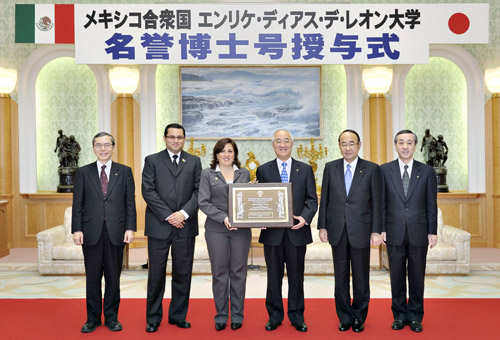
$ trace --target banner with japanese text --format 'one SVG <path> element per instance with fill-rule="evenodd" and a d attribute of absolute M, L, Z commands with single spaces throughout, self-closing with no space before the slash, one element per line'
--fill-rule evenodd
<path fill-rule="evenodd" d="M 488 43 L 489 4 L 282 4 L 244 4 L 157 4 L 151 5 L 75 4 L 75 46 L 77 63 L 94 64 L 198 64 L 206 65 L 225 64 L 277 65 L 282 64 L 413 64 L 428 63 L 430 44 Z"/>

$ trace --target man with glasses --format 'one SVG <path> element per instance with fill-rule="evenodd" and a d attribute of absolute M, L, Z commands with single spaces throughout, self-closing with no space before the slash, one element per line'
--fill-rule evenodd
<path fill-rule="evenodd" d="M 122 331 L 122 325 L 117 318 L 120 300 L 120 277 L 123 259 L 124 245 L 133 241 L 136 224 L 135 187 L 131 168 L 111 160 L 115 145 L 114 137 L 105 132 L 99 132 L 92 140 L 93 148 L 97 161 L 77 169 L 74 181 L 72 216 L 72 230 L 74 243 L 82 246 L 86 276 L 86 294 L 87 320 L 80 331 L 84 333 L 91 333 L 102 324 L 101 315 L 104 311 L 105 325 L 112 331 Z M 101 282 L 104 273 L 105 281 L 104 305 L 102 301 Z"/>
<path fill-rule="evenodd" d="M 147 332 L 156 332 L 162 320 L 163 315 L 162 302 L 164 296 L 166 276 L 166 266 L 170 248 L 172 261 L 172 275 L 171 300 L 169 310 L 168 322 L 180 328 L 188 328 L 192 325 L 186 320 L 190 291 L 195 239 L 198 234 L 198 193 L 201 171 L 201 162 L 199 158 L 183 151 L 185 132 L 183 126 L 176 124 L 170 124 L 165 128 L 163 138 L 167 149 L 146 157 L 142 177 L 142 191 L 143 197 L 147 204 L 145 220 L 145 234 L 148 238 L 148 248 L 149 266 L 147 292 Z"/>
<path fill-rule="evenodd" d="M 335 277 L 335 297 L 336 311 L 340 322 L 338 331 L 348 331 L 352 326 L 353 332 L 362 332 L 368 311 L 368 307 L 370 296 L 369 277 L 370 261 L 370 245 L 378 246 L 381 242 L 381 173 L 378 165 L 358 157 L 361 144 L 358 132 L 348 129 L 341 133 L 338 139 L 340 151 L 343 157 L 327 163 L 324 168 L 318 224 L 319 235 L 322 242 L 329 242 L 332 248 Z M 353 298 L 351 303 L 350 286 L 350 274 L 352 270 Z"/>
<path fill-rule="evenodd" d="M 291 158 L 293 146 L 293 138 L 288 130 L 278 130 L 273 134 L 272 145 L 277 158 L 258 167 L 256 175 L 259 182 L 263 183 L 292 182 L 293 212 L 294 226 L 290 228 L 268 228 L 261 231 L 259 242 L 264 244 L 264 252 L 267 269 L 267 282 L 266 307 L 270 318 L 264 328 L 268 331 L 272 331 L 281 325 L 284 315 L 282 296 L 282 284 L 285 263 L 288 280 L 288 318 L 294 327 L 301 332 L 307 332 L 307 326 L 304 319 L 304 263 L 307 244 L 312 243 L 310 224 L 317 210 L 318 205 L 314 175 L 311 166 Z"/>

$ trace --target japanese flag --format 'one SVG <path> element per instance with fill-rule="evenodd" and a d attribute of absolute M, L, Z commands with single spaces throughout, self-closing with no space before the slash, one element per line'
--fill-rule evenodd
<path fill-rule="evenodd" d="M 434 44 L 487 43 L 489 39 L 489 4 L 432 4 L 429 8 L 430 22 L 429 43 Z"/>

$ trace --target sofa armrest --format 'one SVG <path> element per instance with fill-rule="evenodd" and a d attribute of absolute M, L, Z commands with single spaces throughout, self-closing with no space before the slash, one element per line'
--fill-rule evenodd
<path fill-rule="evenodd" d="M 446 225 L 443 225 L 441 232 L 441 240 L 438 240 L 438 242 L 442 242 L 451 245 L 455 247 L 457 251 L 457 261 L 460 262 L 470 263 L 470 251 L 471 235 L 470 233 L 454 227 Z"/>
<path fill-rule="evenodd" d="M 60 226 L 53 227 L 38 233 L 37 234 L 37 241 L 40 242 L 48 242 L 53 244 L 54 245 L 60 244 L 64 243 L 65 239 L 65 227 L 62 225 L 58 225 Z"/>
<path fill-rule="evenodd" d="M 62 225 L 58 225 L 60 226 L 53 227 L 38 233 L 37 234 L 39 263 L 52 261 L 52 250 L 53 246 L 64 243 L 65 239 L 65 227 Z"/>
<path fill-rule="evenodd" d="M 447 244 L 454 245 L 458 242 L 465 242 L 469 241 L 470 242 L 471 237 L 470 233 L 454 227 L 447 225 L 443 225 L 443 227 L 441 231 L 441 236 L 442 240 L 437 240 L 443 242 Z"/>

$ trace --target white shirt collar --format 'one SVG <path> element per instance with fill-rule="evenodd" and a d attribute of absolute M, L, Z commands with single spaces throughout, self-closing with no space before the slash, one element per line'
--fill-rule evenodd
<path fill-rule="evenodd" d="M 217 172 L 221 172 L 219 165 L 220 164 L 217 164 L 215 170 Z M 240 169 L 234 164 L 233 165 L 233 170 L 236 171 Z"/>
<path fill-rule="evenodd" d="M 176 154 L 167 149 L 168 152 L 171 160 L 173 161 L 173 155 L 177 155 L 178 157 L 176 161 L 179 165 L 180 157 L 180 155 L 182 151 L 180 151 L 180 152 Z"/>
<path fill-rule="evenodd" d="M 399 158 L 398 157 L 398 162 L 400 170 L 401 176 L 402 177 L 404 173 L 404 166 L 407 165 L 408 165 L 408 167 L 407 171 L 410 177 L 411 177 L 412 168 L 413 168 L 414 161 L 413 157 L 412 160 L 407 164 L 406 164 Z"/>
<path fill-rule="evenodd" d="M 359 157 L 359 155 L 357 158 L 350 163 L 349 163 L 344 159 L 343 158 L 344 169 L 344 173 L 345 173 L 347 169 L 347 165 L 350 164 L 351 166 L 351 172 L 354 173 Z"/>
<path fill-rule="evenodd" d="M 280 171 L 282 170 L 282 163 L 286 163 L 287 164 L 286 168 L 287 166 L 287 172 L 291 167 L 292 159 L 291 157 L 284 162 L 278 158 L 276 158 L 277 164 Z"/>
<path fill-rule="evenodd" d="M 109 179 L 112 163 L 112 162 L 111 158 L 106 164 L 101 163 L 99 160 L 96 160 L 97 167 L 99 176 L 100 176 L 102 167 L 104 165 L 106 165 L 105 171 L 108 178 Z"/>

